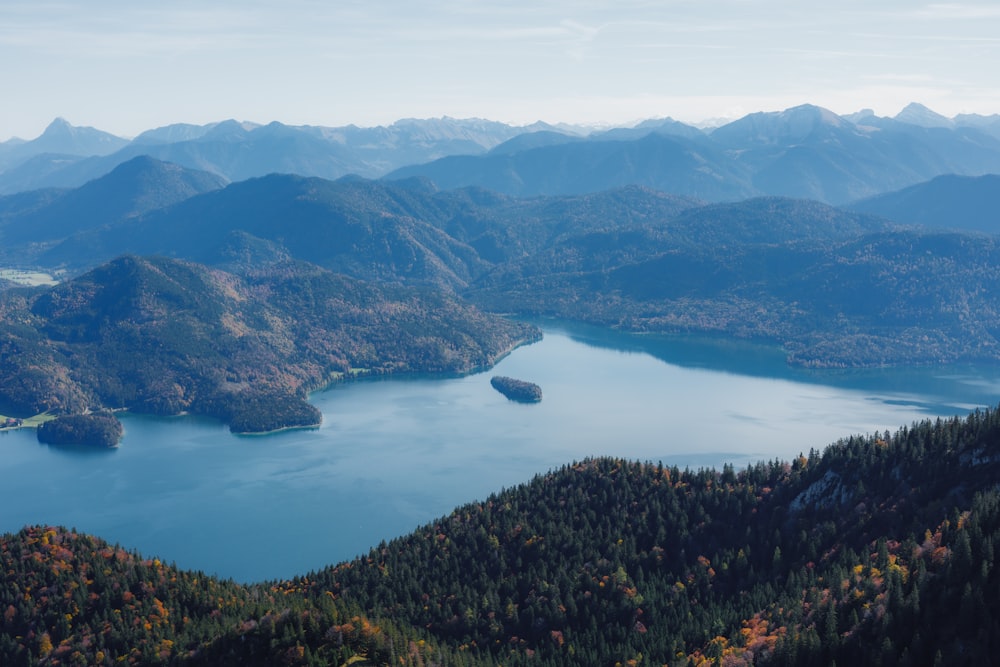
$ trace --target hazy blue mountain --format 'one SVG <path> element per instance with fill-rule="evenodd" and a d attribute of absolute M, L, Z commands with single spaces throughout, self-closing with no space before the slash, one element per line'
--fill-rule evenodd
<path fill-rule="evenodd" d="M 864 113 L 854 116 L 854 123 L 819 107 L 804 105 L 780 112 L 753 114 L 712 131 L 711 138 L 732 151 L 738 151 L 738 159 L 754 172 L 753 185 L 762 192 L 835 203 L 843 203 L 908 186 L 947 173 L 975 175 L 1000 171 L 1000 142 L 990 135 L 970 127 L 948 128 L 923 126 Z M 921 115 L 917 107 L 911 107 L 908 116 Z"/>
<path fill-rule="evenodd" d="M 1000 175 L 991 174 L 977 177 L 946 175 L 897 191 L 870 198 L 851 204 L 850 209 L 879 215 L 903 223 L 924 225 L 932 227 L 979 231 L 995 234 L 1000 233 Z"/>
<path fill-rule="evenodd" d="M 748 150 L 764 147 L 785 147 L 818 138 L 823 139 L 835 137 L 838 131 L 852 132 L 850 123 L 832 112 L 813 105 L 801 105 L 778 112 L 756 112 L 717 128 L 710 133 L 711 138 L 729 148 Z"/>
<path fill-rule="evenodd" d="M 863 130 L 870 132 L 882 142 L 908 148 L 908 154 L 903 159 L 909 161 L 909 167 L 914 174 L 924 174 L 923 178 L 905 185 L 912 185 L 940 175 L 952 173 L 971 176 L 1000 172 L 1000 161 L 996 158 L 1000 150 L 1000 139 L 981 129 L 966 125 L 957 125 L 953 128 L 937 127 L 926 127 L 890 118 L 873 117 L 860 124 Z"/>
<path fill-rule="evenodd" d="M 842 115 L 842 118 L 848 121 L 859 125 L 870 119 L 875 117 L 875 113 L 873 109 L 869 108 L 865 108 L 856 112 Z"/>
<path fill-rule="evenodd" d="M 85 162 L 87 158 L 71 155 L 41 153 L 27 158 L 0 172 L 0 195 L 10 194 L 46 188 L 69 188 L 78 186 L 91 179 L 76 177 L 74 172 L 79 170 L 78 163 Z M 91 173 L 91 169 L 85 167 L 85 173 Z"/>
<path fill-rule="evenodd" d="M 128 140 L 116 136 L 90 127 L 76 127 L 61 118 L 55 118 L 38 138 L 27 141 L 13 141 L 0 144 L 0 168 L 35 155 L 46 153 L 80 156 L 103 155 L 112 153 L 128 144 Z"/>
<path fill-rule="evenodd" d="M 634 184 L 711 201 L 730 201 L 763 194 L 809 199 L 839 204 L 912 185 L 946 173 L 978 175 L 1000 171 L 1000 141 L 985 130 L 958 122 L 942 128 L 942 117 L 920 105 L 911 105 L 896 119 L 878 117 L 868 109 L 844 118 L 815 105 L 803 105 L 777 112 L 755 113 L 706 132 L 668 119 L 571 139 L 546 134 L 522 136 L 483 155 L 446 157 L 429 163 L 407 166 L 390 173 L 386 178 L 425 177 L 444 189 L 474 185 L 517 196 L 557 195 L 593 192 Z"/>
<path fill-rule="evenodd" d="M 225 184 L 223 180 L 212 174 L 190 170 L 142 155 L 120 165 L 111 172 L 76 189 L 60 191 L 44 190 L 37 193 L 21 193 L 0 198 L 0 231 L 7 246 L 44 244 L 60 241 L 75 234 L 101 229 L 184 200 L 192 196 L 220 188 Z M 35 202 L 28 207 L 22 202 Z"/>
<path fill-rule="evenodd" d="M 66 190 L 54 188 L 49 189 L 35 190 L 17 193 L 12 195 L 0 196 L 0 238 L 2 238 L 2 230 L 6 220 L 29 214 L 48 205 L 65 194 Z"/>
<path fill-rule="evenodd" d="M 736 159 L 753 173 L 752 184 L 758 192 L 830 202 L 857 199 L 863 193 L 879 191 L 881 187 L 869 185 L 874 178 L 884 179 L 883 170 L 895 159 L 872 145 L 869 136 L 852 123 L 820 107 L 805 105 L 779 112 L 755 113 L 716 129 L 710 135 L 713 140 L 738 157 Z"/>
<path fill-rule="evenodd" d="M 944 128 L 951 128 L 955 126 L 954 121 L 938 113 L 919 103 L 914 102 L 909 104 L 898 113 L 894 118 L 895 120 L 927 128 L 935 127 Z"/>
<path fill-rule="evenodd" d="M 474 185 L 517 196 L 580 194 L 635 184 L 711 201 L 730 201 L 757 195 L 776 195 L 842 204 L 913 185 L 947 173 L 971 176 L 1000 172 L 1000 116 L 965 115 L 950 119 L 914 102 L 893 118 L 878 117 L 869 109 L 842 117 L 814 105 L 802 105 L 782 111 L 755 113 L 707 131 L 666 118 L 645 121 L 633 127 L 598 131 L 539 123 L 521 128 L 482 119 L 403 119 L 391 125 L 369 128 L 355 127 L 290 126 L 275 122 L 265 125 L 229 120 L 202 126 L 177 124 L 144 132 L 132 142 L 109 154 L 108 139 L 87 153 L 86 132 L 58 120 L 36 141 L 0 143 L 0 194 L 47 187 L 75 187 L 104 174 L 122 162 L 142 154 L 237 181 L 276 172 L 333 179 L 352 174 L 373 178 L 427 177 L 443 190 Z"/>
<path fill-rule="evenodd" d="M 987 133 L 996 138 L 1000 138 L 1000 114 L 994 114 L 987 116 L 976 114 L 958 114 L 954 119 L 957 126 L 972 127 Z"/>
<path fill-rule="evenodd" d="M 592 134 L 595 138 L 608 139 L 637 139 L 651 133 L 679 136 L 694 140 L 700 139 L 705 136 L 705 132 L 699 128 L 668 118 L 646 120 L 630 128 L 616 128 Z"/>
<path fill-rule="evenodd" d="M 74 187 L 105 174 L 122 162 L 143 154 L 190 168 L 212 172 L 232 182 L 273 173 L 287 173 L 333 179 L 352 173 L 374 178 L 406 164 L 424 162 L 452 154 L 480 154 L 522 133 L 539 131 L 564 132 L 570 131 L 541 123 L 522 128 L 486 120 L 441 118 L 426 120 L 401 120 L 389 126 L 371 128 L 347 127 L 290 126 L 275 122 L 265 125 L 228 120 L 203 126 L 189 125 L 172 125 L 142 133 L 131 143 L 124 142 L 113 151 L 71 154 L 82 158 L 66 159 L 24 162 L 32 156 L 30 147 L 13 147 L 6 151 L 13 156 L 0 176 L 0 194 L 45 187 Z"/>
<path fill-rule="evenodd" d="M 127 140 L 90 127 L 76 127 L 61 118 L 56 118 L 40 136 L 30 141 L 14 140 L 0 143 L 0 194 L 61 184 L 47 180 L 48 176 L 85 156 L 111 154 L 129 144 Z"/>
<path fill-rule="evenodd" d="M 582 141 L 584 138 L 551 131 L 544 130 L 519 135 L 496 146 L 488 152 L 492 155 L 511 155 L 522 151 L 549 146 L 560 145 L 573 142 Z"/>
<path fill-rule="evenodd" d="M 200 125 L 177 123 L 144 131 L 133 139 L 134 144 L 164 144 L 195 140 L 203 136 L 213 128 L 215 124 Z"/>
<path fill-rule="evenodd" d="M 75 155 L 98 155 L 109 154 L 127 144 L 127 140 L 91 127 L 75 127 L 62 118 L 56 118 L 36 140 L 26 142 L 23 146 L 29 146 L 38 153 L 61 153 Z"/>
<path fill-rule="evenodd" d="M 750 184 L 750 174 L 740 165 L 706 141 L 695 141 L 681 137 L 650 133 L 639 139 L 622 141 L 594 139 L 547 145 L 513 152 L 493 153 L 483 156 L 451 156 L 427 164 L 401 168 L 385 177 L 390 180 L 415 176 L 427 177 L 443 189 L 477 186 L 516 196 L 565 195 L 600 191 L 630 185 L 640 185 L 680 195 L 715 201 L 740 199 L 756 193 Z"/>
<path fill-rule="evenodd" d="M 89 157 L 66 165 L 63 169 L 50 171 L 39 177 L 39 184 L 48 187 L 74 187 L 107 173 L 123 162 L 144 155 L 192 169 L 210 172 L 228 181 L 239 180 L 274 172 L 343 174 L 349 172 L 355 165 L 342 147 L 311 136 L 307 133 L 277 123 L 262 127 L 230 120 L 215 124 L 194 139 L 170 143 L 132 143 L 111 155 Z M 6 186 L 4 177 L 0 174 L 0 192 L 11 191 Z M 21 187 L 26 179 L 20 178 L 17 185 Z"/>

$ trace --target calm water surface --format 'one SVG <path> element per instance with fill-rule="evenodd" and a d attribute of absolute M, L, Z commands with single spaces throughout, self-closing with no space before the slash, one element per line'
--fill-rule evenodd
<path fill-rule="evenodd" d="M 948 416 L 1000 402 L 1000 369 L 940 368 L 915 371 L 811 372 L 786 368 L 780 351 L 751 345 L 696 339 L 627 336 L 592 328 L 546 324 L 544 341 L 518 349 L 488 373 L 453 379 L 414 378 L 366 381 L 337 385 L 312 397 L 325 416 L 322 428 L 257 437 L 236 437 L 218 422 L 190 417 L 163 419 L 124 414 L 125 438 L 118 450 L 98 451 L 40 445 L 29 430 L 0 434 L 0 532 L 14 531 L 31 522 L 70 526 L 178 564 L 246 582 L 289 577 L 351 558 L 455 509 L 553 468 L 590 456 L 611 455 L 694 468 L 788 458 L 851 434 L 890 430 L 930 416 Z M 545 400 L 533 406 L 509 402 L 488 384 L 492 374 L 509 375 L 541 384 Z"/>

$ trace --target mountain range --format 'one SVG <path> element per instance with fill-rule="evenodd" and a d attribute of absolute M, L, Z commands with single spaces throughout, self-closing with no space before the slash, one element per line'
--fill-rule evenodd
<path fill-rule="evenodd" d="M 903 114 L 904 121 L 865 115 L 851 120 L 815 106 L 805 105 L 780 112 L 756 113 L 701 134 L 679 133 L 674 125 L 656 127 L 642 137 L 619 139 L 616 134 L 590 136 L 587 141 L 560 142 L 481 156 L 449 156 L 424 165 L 413 165 L 391 172 L 386 178 L 426 176 L 443 189 L 475 185 L 514 195 L 566 194 L 597 191 L 633 182 L 676 194 L 693 196 L 712 201 L 727 201 L 762 195 L 779 195 L 840 204 L 908 186 L 945 173 L 976 175 L 1000 171 L 1000 139 L 982 126 L 927 127 L 905 121 L 914 114 Z"/>
<path fill-rule="evenodd" d="M 232 182 L 276 172 L 333 178 L 351 174 L 374 177 L 406 164 L 424 162 L 444 155 L 481 153 L 524 132 L 541 131 L 580 132 L 584 130 L 567 126 L 555 127 L 540 123 L 525 127 L 515 127 L 496 122 L 474 119 L 461 120 L 445 118 L 427 120 L 401 120 L 388 127 L 361 128 L 354 126 L 337 127 L 289 126 L 276 122 L 265 125 L 229 120 L 201 126 L 180 123 L 143 132 L 130 141 L 89 128 L 74 128 L 60 118 L 53 122 L 40 137 L 30 141 L 11 141 L 0 143 L 0 195 L 49 187 L 75 187 L 111 171 L 117 165 L 143 154 L 193 169 L 207 171 Z"/>
<path fill-rule="evenodd" d="M 427 176 L 442 190 L 473 185 L 512 195 L 583 194 L 628 185 L 642 185 L 674 194 L 714 201 L 731 201 L 751 196 L 778 195 L 842 204 L 916 184 L 942 174 L 977 175 L 1000 172 L 1000 116 L 964 115 L 949 119 L 913 103 L 891 119 L 868 112 L 840 116 L 816 106 L 804 105 L 777 112 L 754 113 L 716 128 L 702 130 L 667 118 L 609 130 L 542 124 L 519 127 L 477 119 L 401 120 L 389 126 L 372 128 L 259 125 L 231 120 L 202 126 L 173 125 L 148 131 L 129 141 L 88 128 L 73 128 L 60 118 L 35 140 L 0 143 L 0 195 L 49 187 L 74 187 L 105 174 L 129 159 L 143 154 L 214 174 L 232 182 L 277 172 L 333 179 L 352 174 L 368 178 Z"/>

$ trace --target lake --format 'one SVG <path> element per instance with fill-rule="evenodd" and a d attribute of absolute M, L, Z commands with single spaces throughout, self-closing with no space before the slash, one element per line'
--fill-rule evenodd
<path fill-rule="evenodd" d="M 780 350 L 757 345 L 691 337 L 632 336 L 589 327 L 548 322 L 542 342 L 517 349 L 488 372 L 459 378 L 405 378 L 366 380 L 339 384 L 312 396 L 324 415 L 322 428 L 258 436 L 233 436 L 218 422 L 193 417 L 159 418 L 123 414 L 126 435 L 116 451 L 40 445 L 30 430 L 0 433 L 0 532 L 10 532 L 30 523 L 64 524 L 181 566 L 247 582 L 292 577 L 353 557 L 468 503 L 557 467 L 591 456 L 610 455 L 694 468 L 790 458 L 849 435 L 894 429 L 928 417 L 953 415 L 1000 402 L 1000 368 L 949 367 L 911 370 L 811 371 L 787 368 Z M 545 396 L 540 404 L 511 403 L 489 385 L 494 373 L 539 383 Z"/>

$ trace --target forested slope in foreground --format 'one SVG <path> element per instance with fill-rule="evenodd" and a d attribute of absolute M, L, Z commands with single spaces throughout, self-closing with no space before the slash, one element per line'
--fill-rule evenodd
<path fill-rule="evenodd" d="M 0 664 L 113 664 L 120 658 L 136 664 L 340 664 L 354 654 L 377 664 L 594 665 L 658 665 L 665 664 L 880 665 L 989 664 L 1000 649 L 1000 583 L 994 550 L 1000 533 L 1000 412 L 988 409 L 966 417 L 920 423 L 889 433 L 850 437 L 790 462 L 763 462 L 741 471 L 688 470 L 606 458 L 577 462 L 471 505 L 352 561 L 286 582 L 243 586 L 176 569 L 62 529 L 32 528 L 2 538 L 3 575 L 0 590 Z"/>

